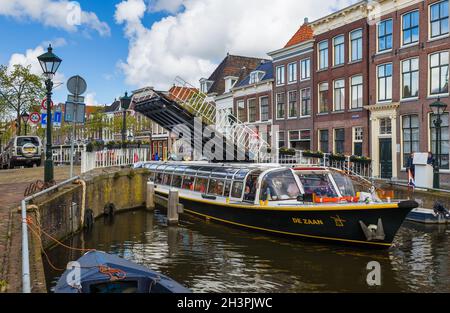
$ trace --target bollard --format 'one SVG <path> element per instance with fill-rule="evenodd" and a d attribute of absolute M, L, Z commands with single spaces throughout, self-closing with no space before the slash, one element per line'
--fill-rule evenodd
<path fill-rule="evenodd" d="M 147 185 L 147 191 L 146 206 L 147 210 L 154 210 L 155 208 L 155 185 L 153 182 L 149 182 Z"/>
<path fill-rule="evenodd" d="M 171 225 L 177 225 L 179 220 L 178 208 L 179 200 L 179 195 L 177 190 L 171 190 L 170 189 L 169 194 L 167 213 L 168 224 Z"/>

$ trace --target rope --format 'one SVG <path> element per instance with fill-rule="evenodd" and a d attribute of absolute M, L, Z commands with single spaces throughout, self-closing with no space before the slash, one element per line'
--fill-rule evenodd
<path fill-rule="evenodd" d="M 42 229 L 42 227 L 35 225 L 31 217 L 27 217 L 27 218 L 23 220 L 31 231 L 38 239 L 39 244 L 40 248 L 46 259 L 51 268 L 56 271 L 63 272 L 67 269 L 62 269 L 55 266 L 51 261 L 43 246 L 41 237 L 41 233 L 47 236 L 57 244 L 67 249 L 75 251 L 88 252 L 97 251 L 94 249 L 83 249 L 71 247 L 66 245 L 49 234 Z M 118 269 L 111 268 L 107 266 L 97 265 L 99 266 L 84 267 L 80 267 L 80 269 L 88 269 L 97 268 L 99 271 L 101 273 L 108 276 L 110 281 L 115 281 L 122 280 L 126 279 L 127 275 L 125 271 Z"/>

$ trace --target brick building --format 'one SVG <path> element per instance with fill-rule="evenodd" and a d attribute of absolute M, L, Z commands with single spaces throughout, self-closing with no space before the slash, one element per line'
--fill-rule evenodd
<path fill-rule="evenodd" d="M 369 104 L 368 81 L 368 28 L 366 14 L 366 2 L 364 1 L 343 9 L 311 23 L 315 37 L 312 67 L 313 71 L 313 100 L 314 130 L 316 140 L 314 140 L 314 149 L 337 154 L 356 155 L 369 155 L 369 144 L 368 113 L 363 107 Z"/>
<path fill-rule="evenodd" d="M 393 1 L 379 1 L 379 7 L 369 8 L 369 14 L 375 19 L 370 24 L 369 56 L 370 64 L 370 96 L 368 109 L 371 114 L 370 124 L 371 128 L 370 146 L 373 161 L 374 176 L 406 179 L 406 161 L 411 152 L 420 152 L 435 151 L 435 132 L 433 124 L 433 117 L 429 105 L 439 99 L 450 106 L 448 88 L 450 43 L 449 36 L 449 12 L 448 1 L 434 0 L 405 0 Z M 443 119 L 442 137 L 443 141 L 440 159 L 442 172 L 449 174 L 449 117 L 447 112 Z M 448 183 L 450 175 L 445 175 L 441 178 Z"/>
<path fill-rule="evenodd" d="M 314 100 L 312 78 L 312 69 L 314 41 L 312 29 L 305 18 L 305 22 L 283 48 L 269 53 L 273 59 L 274 79 L 273 102 L 272 114 L 273 116 L 273 124 L 278 127 L 278 133 L 273 135 L 277 137 L 278 148 L 292 148 L 298 150 L 310 150 L 313 146 L 312 141 L 314 140 L 313 125 L 313 115 L 312 104 Z"/>

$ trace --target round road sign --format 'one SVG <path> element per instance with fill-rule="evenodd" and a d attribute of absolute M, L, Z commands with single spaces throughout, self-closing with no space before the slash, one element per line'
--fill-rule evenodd
<path fill-rule="evenodd" d="M 29 119 L 30 123 L 37 124 L 41 121 L 41 115 L 39 113 L 35 112 L 30 114 L 30 118 Z"/>
<path fill-rule="evenodd" d="M 41 103 L 41 107 L 45 110 L 47 110 L 47 104 L 46 106 L 47 102 L 47 98 L 44 98 Z M 52 109 L 54 105 L 53 101 L 51 101 L 51 107 L 50 105 L 51 109 Z"/>
<path fill-rule="evenodd" d="M 70 78 L 67 83 L 67 87 L 70 93 L 76 96 L 77 96 L 81 95 L 85 93 L 87 89 L 87 85 L 86 81 L 80 76 L 78 75 Z"/>

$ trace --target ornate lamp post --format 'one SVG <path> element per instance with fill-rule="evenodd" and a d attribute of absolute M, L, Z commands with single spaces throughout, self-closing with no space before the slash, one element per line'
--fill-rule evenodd
<path fill-rule="evenodd" d="M 441 163 L 441 147 L 442 143 L 441 138 L 441 131 L 442 121 L 441 117 L 445 112 L 447 105 L 439 100 L 441 99 L 438 97 L 437 101 L 431 104 L 430 107 L 432 109 L 435 119 L 433 122 L 436 132 L 435 136 L 436 136 L 435 156 L 434 161 L 434 172 L 433 187 L 439 190 L 440 186 L 439 174 Z"/>
<path fill-rule="evenodd" d="M 123 112 L 122 130 L 121 134 L 122 136 L 122 141 L 123 143 L 126 141 L 127 137 L 127 127 L 126 123 L 127 111 L 129 108 L 131 103 L 132 97 L 129 97 L 127 92 L 125 92 L 125 96 L 120 98 L 121 111 Z"/>
<path fill-rule="evenodd" d="M 24 111 L 21 115 L 21 118 L 24 123 L 25 129 L 25 137 L 27 134 L 27 126 L 30 116 L 27 112 Z"/>
<path fill-rule="evenodd" d="M 52 80 L 58 69 L 62 61 L 62 60 L 53 53 L 53 48 L 49 44 L 48 52 L 38 57 L 41 66 L 46 79 L 45 83 L 47 92 L 46 105 L 47 114 L 46 137 L 46 156 L 44 174 L 44 181 L 48 183 L 54 180 L 54 172 L 52 156 L 52 135 L 51 112 L 51 105 L 52 101 L 51 99 L 53 86 L 53 82 Z"/>

